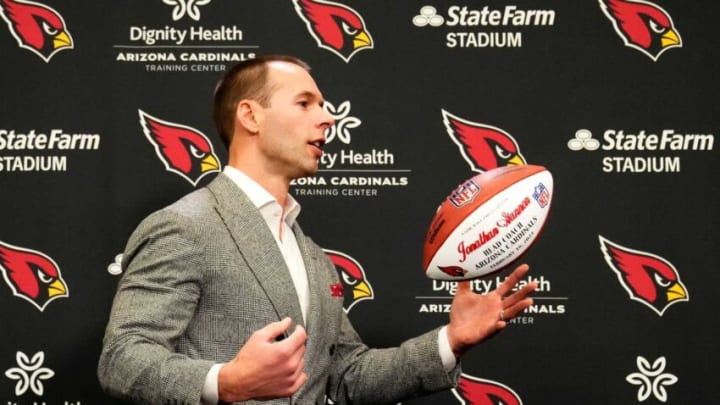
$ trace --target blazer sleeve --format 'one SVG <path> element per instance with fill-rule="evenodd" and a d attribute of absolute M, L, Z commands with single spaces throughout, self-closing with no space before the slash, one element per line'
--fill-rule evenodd
<path fill-rule="evenodd" d="M 400 401 L 450 388 L 456 385 L 460 374 L 460 366 L 448 372 L 444 369 L 438 347 L 438 336 L 439 328 L 403 342 L 399 347 L 376 349 L 371 349 L 362 343 L 344 312 L 342 325 L 328 385 L 328 394 L 335 404 L 394 404 Z"/>
<path fill-rule="evenodd" d="M 98 377 L 103 388 L 110 394 L 141 403 L 156 404 L 199 404 L 205 378 L 214 362 L 191 358 L 178 353 L 177 347 L 182 344 L 182 335 L 192 318 L 200 296 L 204 259 L 203 250 L 192 224 L 181 216 L 167 211 L 159 211 L 143 221 L 131 237 L 123 259 L 124 274 L 119 283 L 103 342 L 98 368 Z"/>

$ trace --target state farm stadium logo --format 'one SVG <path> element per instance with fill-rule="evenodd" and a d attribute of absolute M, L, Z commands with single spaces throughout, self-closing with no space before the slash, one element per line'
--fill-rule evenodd
<path fill-rule="evenodd" d="M 69 296 L 69 289 L 61 274 L 60 268 L 52 258 L 41 252 L 31 249 L 16 246 L 0 241 L 0 265 L 6 284 L 15 296 L 28 302 L 42 312 L 46 306 L 56 299 Z"/>
<path fill-rule="evenodd" d="M 639 0 L 599 0 L 600 8 L 611 22 L 614 29 L 626 46 L 637 50 L 649 57 L 656 62 L 661 54 L 669 49 L 682 46 L 682 41 L 669 13 L 659 6 L 650 2 Z"/>
<path fill-rule="evenodd" d="M 538 317 L 557 316 L 565 314 L 568 309 L 567 304 L 568 297 L 558 294 L 550 279 L 541 275 L 529 275 L 518 281 L 518 289 L 532 282 L 537 282 L 538 286 L 533 295 L 534 303 L 517 317 L 508 322 L 512 324 L 533 325 Z M 452 299 L 457 294 L 458 281 L 438 280 L 433 279 L 430 286 L 431 292 L 415 296 L 418 307 L 418 312 L 424 314 L 446 314 L 450 312 Z M 486 294 L 496 289 L 508 276 L 493 276 L 469 280 L 471 290 L 478 294 Z"/>
<path fill-rule="evenodd" d="M 198 130 L 188 126 L 163 120 L 150 115 L 139 109 L 139 121 L 146 137 L 154 148 L 157 156 L 164 165 L 166 170 L 180 176 L 194 186 L 204 177 L 211 173 L 219 172 L 221 168 L 218 158 L 208 137 Z"/>
<path fill-rule="evenodd" d="M 492 5 L 431 5 L 426 5 L 420 8 L 417 14 L 412 17 L 412 24 L 419 28 L 428 29 L 442 29 L 444 36 L 444 43 L 447 48 L 521 48 L 527 44 L 525 35 L 529 34 L 531 29 L 552 27 L 556 22 L 556 10 L 544 8 L 526 8 L 513 4 L 500 5 L 494 2 Z"/>
<path fill-rule="evenodd" d="M 461 155 L 469 165 L 472 171 L 480 173 L 495 168 L 508 165 L 521 165 L 527 163 L 521 153 L 517 141 L 508 133 L 500 128 L 467 120 L 454 115 L 442 109 L 443 122 L 450 138 L 458 147 Z"/>
<path fill-rule="evenodd" d="M 22 172 L 69 172 L 73 168 L 70 162 L 80 160 L 82 152 L 91 152 L 100 150 L 101 138 L 99 133 L 77 132 L 56 128 L 48 130 L 42 130 L 32 129 L 28 130 L 0 129 L 0 174 L 7 172 L 17 173 Z"/>
<path fill-rule="evenodd" d="M 253 10 L 251 6 L 238 3 L 218 2 L 210 4 L 210 0 L 154 0 L 169 6 L 167 23 L 158 25 L 139 21 L 125 28 L 125 34 L 113 46 L 116 63 L 141 67 L 143 71 L 156 73 L 175 72 L 224 72 L 228 66 L 246 60 L 254 58 L 259 48 L 257 44 L 246 39 L 247 34 L 241 26 L 237 25 L 238 17 L 252 18 Z M 217 13 L 223 17 L 214 19 L 211 24 L 202 22 L 201 7 L 228 7 L 228 13 Z"/>
<path fill-rule="evenodd" d="M 452 393 L 462 405 L 479 405 L 483 404 L 522 405 L 523 403 L 519 395 L 513 389 L 506 385 L 496 381 L 475 377 L 465 373 L 462 373 L 459 379 L 456 387 L 452 389 Z"/>
<path fill-rule="evenodd" d="M 373 48 L 373 41 L 364 21 L 361 15 L 355 10 L 346 5 L 335 2 L 323 0 L 292 0 L 298 15 L 304 22 L 307 29 L 320 48 L 328 50 L 339 57 L 347 63 L 357 52 Z"/>
<path fill-rule="evenodd" d="M 714 147 L 714 134 L 708 132 L 680 131 L 672 128 L 650 130 L 644 129 L 636 129 L 632 130 L 611 128 L 595 132 L 601 134 L 598 139 L 590 129 L 582 128 L 577 130 L 567 142 L 568 149 L 577 152 L 601 152 L 603 155 L 599 162 L 600 170 L 605 173 L 679 173 L 682 168 L 681 156 L 687 158 L 690 153 L 697 154 L 712 152 Z"/>
<path fill-rule="evenodd" d="M 353 306 L 362 301 L 374 299 L 373 291 L 364 269 L 359 262 L 348 254 L 338 251 L 327 249 L 322 249 L 334 265 L 340 280 L 339 284 L 331 286 L 332 291 L 334 296 L 343 297 L 343 308 L 347 314 Z"/>
<path fill-rule="evenodd" d="M 629 248 L 599 236 L 600 248 L 607 264 L 616 275 L 621 286 L 628 292 L 630 299 L 642 303 L 660 316 L 672 305 L 680 302 L 689 301 L 689 292 L 680 279 L 679 272 L 669 261 L 655 254 Z"/>
<path fill-rule="evenodd" d="M 61 14 L 47 5 L 35 2 L 20 0 L 0 0 L 0 15 L 6 22 L 10 32 L 17 41 L 19 47 L 31 51 L 47 63 L 58 51 L 72 49 L 74 45 L 71 35 Z M 5 58 L 9 55 L 5 53 Z"/>
<path fill-rule="evenodd" d="M 381 146 L 354 147 L 357 138 L 361 138 L 361 145 L 375 144 L 376 139 L 370 139 L 368 134 L 361 130 L 361 119 L 352 115 L 350 101 L 345 101 L 336 106 L 331 101 L 325 101 L 324 107 L 334 118 L 335 124 L 325 131 L 326 142 L 319 163 L 319 172 L 313 176 L 296 179 L 291 182 L 291 189 L 295 196 L 342 197 L 375 197 L 384 192 L 408 187 L 411 170 L 399 166 L 399 159 L 389 148 Z"/>

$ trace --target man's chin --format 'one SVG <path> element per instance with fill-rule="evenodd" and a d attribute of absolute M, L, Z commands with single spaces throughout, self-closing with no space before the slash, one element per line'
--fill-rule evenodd
<path fill-rule="evenodd" d="M 319 167 L 317 166 L 313 166 L 315 167 L 306 167 L 299 170 L 293 178 L 296 179 L 308 177 L 314 177 L 319 171 Z"/>

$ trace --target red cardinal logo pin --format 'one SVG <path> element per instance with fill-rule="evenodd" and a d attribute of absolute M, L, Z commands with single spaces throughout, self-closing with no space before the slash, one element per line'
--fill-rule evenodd
<path fill-rule="evenodd" d="M 59 267 L 51 258 L 40 252 L 7 244 L 0 241 L 0 266 L 6 282 L 16 296 L 28 301 L 41 311 L 52 301 L 58 298 L 69 296 L 68 288 L 61 276 Z"/>
<path fill-rule="evenodd" d="M 141 124 L 146 137 L 154 147 L 157 155 L 164 164 L 168 171 L 178 174 L 195 187 L 201 178 L 208 174 L 221 171 L 219 161 L 208 138 L 202 133 L 194 128 L 162 120 L 152 116 L 138 109 Z"/>
<path fill-rule="evenodd" d="M 477 378 L 463 373 L 460 378 L 457 387 L 451 390 L 461 404 L 468 405 L 523 405 L 520 397 L 509 387 L 501 383 L 489 380 Z"/>
<path fill-rule="evenodd" d="M 495 168 L 508 165 L 521 165 L 527 163 L 519 151 L 519 147 L 515 139 L 506 132 L 498 128 L 473 122 L 457 117 L 442 109 L 443 120 L 448 134 L 457 145 L 463 157 L 468 163 L 473 171 L 480 173 Z"/>
<path fill-rule="evenodd" d="M 663 258 L 653 254 L 624 247 L 599 236 L 600 246 L 606 262 L 616 274 L 620 283 L 629 294 L 630 298 L 647 306 L 661 316 L 670 305 L 680 302 L 689 300 L 689 295 L 686 288 L 679 278 L 679 273 L 673 265 Z"/>
<path fill-rule="evenodd" d="M 656 61 L 663 52 L 674 47 L 682 47 L 682 42 L 680 36 L 676 29 L 670 16 L 665 10 L 654 4 L 640 0 L 599 0 L 601 9 L 613 24 L 615 31 L 623 40 L 626 46 L 636 49 L 640 51 Z"/>
<path fill-rule="evenodd" d="M 308 30 L 315 39 L 319 47 L 331 51 L 347 62 L 359 51 L 373 48 L 373 41 L 360 14 L 346 6 L 335 2 L 316 0 L 293 0 L 296 11 L 300 17 L 306 24 Z"/>
<path fill-rule="evenodd" d="M 47 62 L 59 51 L 73 48 L 73 42 L 71 36 L 61 15 L 53 9 L 45 5 L 35 2 L 16 0 L 0 0 L 0 14 L 7 23 L 11 33 L 16 39 L 20 47 L 31 51 Z"/>

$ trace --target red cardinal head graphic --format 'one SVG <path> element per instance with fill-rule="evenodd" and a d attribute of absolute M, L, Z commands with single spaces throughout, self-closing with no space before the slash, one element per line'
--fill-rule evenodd
<path fill-rule="evenodd" d="M 668 13 L 657 5 L 640 0 L 599 0 L 601 9 L 613 24 L 616 31 L 624 41 L 626 46 L 637 49 L 656 61 L 662 52 L 673 47 L 681 47 L 682 43 L 679 34 L 675 28 L 671 18 Z"/>
<path fill-rule="evenodd" d="M 293 0 L 297 13 L 305 22 L 309 31 L 317 42 L 319 47 L 327 49 L 341 57 L 347 63 L 357 51 L 373 48 L 373 42 L 362 18 L 356 11 L 344 5 L 328 1 L 314 0 Z"/>
<path fill-rule="evenodd" d="M 13 291 L 14 295 L 26 300 L 42 311 L 52 300 L 69 295 L 67 286 L 61 277 L 58 265 L 49 257 L 40 252 L 7 244 L 0 241 L 0 268 L 7 283 Z"/>
<path fill-rule="evenodd" d="M 468 121 L 455 116 L 446 111 L 442 110 L 444 124 L 450 137 L 458 146 L 462 155 L 473 171 L 480 173 L 495 168 L 508 165 L 521 165 L 527 163 L 520 153 L 518 145 L 514 138 L 504 131 L 498 128 Z"/>
<path fill-rule="evenodd" d="M 63 49 L 71 49 L 74 44 L 61 15 L 51 8 L 42 4 L 28 1 L 14 0 L 0 0 L 0 13 L 7 23 L 11 32 L 18 42 L 19 46 L 35 53 L 47 63 L 54 54 Z"/>
<path fill-rule="evenodd" d="M 461 404 L 468 405 L 523 405 L 520 397 L 510 388 L 504 385 L 494 381 L 477 378 L 463 373 L 459 380 L 458 386 L 452 390 L 454 394 Z"/>
<path fill-rule="evenodd" d="M 324 251 L 335 266 L 341 281 L 343 287 L 344 297 L 343 306 L 346 313 L 357 303 L 363 300 L 373 299 L 373 291 L 365 276 L 365 272 L 361 266 L 355 259 L 344 253 L 328 249 L 324 249 Z"/>
<path fill-rule="evenodd" d="M 190 182 L 194 187 L 202 177 L 210 173 L 220 171 L 220 164 L 211 144 L 206 136 L 197 130 L 186 126 L 158 119 L 138 109 L 142 127 L 146 136 L 155 148 L 156 152 L 168 171 L 176 173 Z"/>
<path fill-rule="evenodd" d="M 690 300 L 687 290 L 680 280 L 679 275 L 674 266 L 664 259 L 656 255 L 627 248 L 619 245 L 599 236 L 600 246 L 606 261 L 610 267 L 616 274 L 621 285 L 627 290 L 631 299 L 643 303 L 661 316 L 668 307 L 674 303 Z"/>
<path fill-rule="evenodd" d="M 452 277 L 464 277 L 467 272 L 468 271 L 462 268 L 463 267 L 456 266 L 452 265 L 454 266 L 438 266 L 439 269 L 446 274 L 447 274 Z"/>

